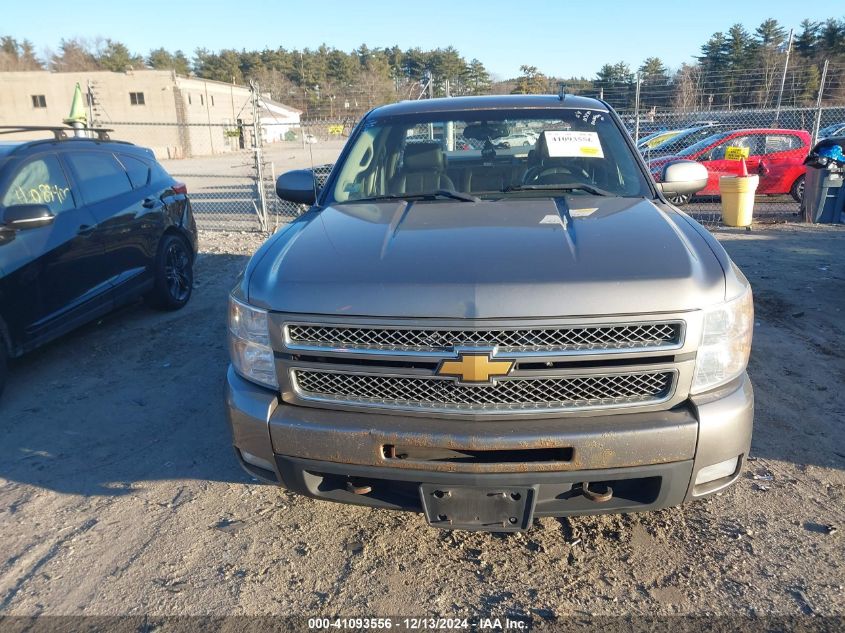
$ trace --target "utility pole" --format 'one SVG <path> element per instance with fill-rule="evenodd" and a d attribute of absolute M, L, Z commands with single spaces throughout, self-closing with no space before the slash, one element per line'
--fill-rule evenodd
<path fill-rule="evenodd" d="M 825 83 L 829 64 L 829 60 L 826 59 L 824 62 L 819 89 L 818 91 L 816 107 L 816 113 L 811 140 L 811 146 L 815 145 L 817 141 L 820 125 L 822 110 L 822 102 Z"/>
<path fill-rule="evenodd" d="M 636 77 L 635 104 L 635 123 L 634 138 L 635 144 L 639 142 L 640 113 L 640 97 L 642 80 L 639 72 Z"/>
<path fill-rule="evenodd" d="M 261 128 L 258 110 L 259 88 L 257 81 L 251 80 L 250 86 L 252 105 L 253 129 L 253 142 L 254 162 L 256 185 L 258 197 L 258 208 L 256 209 L 260 226 L 264 231 L 268 230 L 269 223 L 267 213 L 266 191 L 264 185 L 264 172 L 263 159 L 261 149 L 262 138 L 261 137 Z"/>
<path fill-rule="evenodd" d="M 445 123 L 445 135 L 446 149 L 453 152 L 455 148 L 454 121 L 450 120 Z M 451 97 L 450 84 L 448 78 L 445 81 L 445 97 Z"/>
<path fill-rule="evenodd" d="M 777 101 L 775 118 L 774 122 L 774 126 L 777 127 L 779 123 L 779 119 L 781 107 L 782 97 L 785 85 L 786 77 L 789 63 L 789 59 L 793 40 L 793 29 L 790 29 L 786 52 L 784 67 L 779 90 Z"/>
<path fill-rule="evenodd" d="M 211 122 L 209 97 L 207 81 L 204 81 L 205 103 L 207 114 L 207 119 L 209 132 L 210 142 L 210 150 L 211 154 L 215 154 L 214 141 L 214 134 L 213 134 Z"/>

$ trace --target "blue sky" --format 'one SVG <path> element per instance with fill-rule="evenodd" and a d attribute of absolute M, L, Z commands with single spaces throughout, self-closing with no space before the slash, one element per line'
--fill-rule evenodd
<path fill-rule="evenodd" d="M 700 45 L 713 33 L 740 21 L 751 31 L 764 19 L 772 16 L 787 28 L 797 29 L 801 19 L 821 20 L 845 16 L 842 4 L 788 0 L 755 1 L 657 2 L 518 0 L 422 0 L 401 2 L 396 0 L 315 0 L 309 2 L 250 0 L 144 0 L 140 3 L 117 0 L 88 0 L 69 3 L 64 0 L 39 0 L 3 4 L 0 33 L 33 40 L 38 50 L 56 47 L 61 37 L 107 37 L 124 42 L 132 51 L 143 53 L 160 46 L 192 53 L 195 48 L 315 48 L 322 43 L 348 51 L 365 42 L 371 47 L 391 46 L 433 48 L 454 45 L 468 60 L 476 56 L 500 79 L 517 75 L 521 64 L 535 65 L 547 75 L 592 77 L 603 63 L 624 60 L 635 68 L 646 56 L 659 56 L 672 69 L 699 53 Z M 83 13 L 77 21 L 70 14 L 71 6 Z"/>

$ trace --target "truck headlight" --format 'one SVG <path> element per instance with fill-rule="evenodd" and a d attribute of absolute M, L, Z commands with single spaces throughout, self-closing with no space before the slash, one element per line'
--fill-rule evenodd
<path fill-rule="evenodd" d="M 242 377 L 270 388 L 278 389 L 273 350 L 270 344 L 268 317 L 267 311 L 255 308 L 241 302 L 230 296 L 228 319 L 230 359 L 235 369 Z"/>
<path fill-rule="evenodd" d="M 741 295 L 723 304 L 705 311 L 701 344 L 698 350 L 694 377 L 691 392 L 700 393 L 726 383 L 741 375 L 747 364 L 751 346 L 753 327 L 753 300 L 750 285 Z"/>

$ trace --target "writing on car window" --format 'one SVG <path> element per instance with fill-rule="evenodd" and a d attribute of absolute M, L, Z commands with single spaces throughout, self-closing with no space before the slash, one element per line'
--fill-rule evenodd
<path fill-rule="evenodd" d="M 4 206 L 27 204 L 45 204 L 54 214 L 76 207 L 66 178 L 57 158 L 52 155 L 46 155 L 29 161 L 22 166 L 7 188 L 0 202 Z"/>

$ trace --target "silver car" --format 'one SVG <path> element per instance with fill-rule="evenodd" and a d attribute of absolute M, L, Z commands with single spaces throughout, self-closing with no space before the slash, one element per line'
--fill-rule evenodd
<path fill-rule="evenodd" d="M 728 487 L 738 478 L 750 447 L 754 396 L 746 371 L 754 323 L 750 284 L 716 240 L 696 222 L 669 204 L 664 196 L 700 191 L 708 177 L 702 165 L 681 160 L 664 166 L 660 186 L 654 183 L 618 117 L 605 102 L 580 97 L 524 95 L 422 100 L 383 106 L 368 113 L 353 133 L 322 188 L 308 169 L 280 175 L 276 192 L 283 199 L 312 207 L 269 239 L 252 258 L 230 296 L 227 407 L 237 457 L 249 474 L 318 499 L 423 513 L 432 526 L 456 529 L 510 531 L 529 529 L 534 517 L 652 510 L 703 497 Z M 533 149 L 497 148 L 494 141 L 518 129 L 541 130 Z M 451 138 L 473 139 L 481 150 L 454 151 Z"/>

